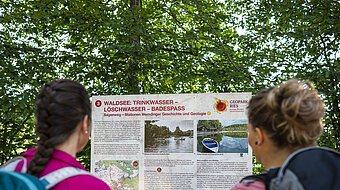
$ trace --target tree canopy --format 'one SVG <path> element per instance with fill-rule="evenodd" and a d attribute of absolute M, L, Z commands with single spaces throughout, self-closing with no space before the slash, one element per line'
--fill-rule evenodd
<path fill-rule="evenodd" d="M 340 150 L 340 116 L 339 105 L 340 71 L 339 66 L 340 2 L 335 0 L 315 1 L 294 1 L 264 0 L 252 1 L 242 0 L 230 1 L 203 0 L 199 1 L 175 0 L 126 0 L 122 1 L 106 0 L 79 0 L 75 1 L 65 0 L 16 0 L 12 1 L 0 0 L 0 7 L 0 115 L 0 164 L 33 144 L 34 140 L 34 105 L 35 97 L 41 85 L 56 78 L 69 78 L 79 81 L 87 87 L 91 95 L 220 92 L 241 92 L 248 91 L 254 93 L 265 87 L 278 84 L 284 80 L 294 77 L 314 82 L 327 106 L 324 134 L 318 144 Z M 88 148 L 82 156 L 88 158 L 89 154 Z"/>

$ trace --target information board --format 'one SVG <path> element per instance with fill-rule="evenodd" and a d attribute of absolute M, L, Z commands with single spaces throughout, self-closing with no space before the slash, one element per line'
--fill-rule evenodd
<path fill-rule="evenodd" d="M 140 95 L 92 96 L 92 126 L 91 149 L 91 172 L 106 182 L 112 189 L 137 190 L 149 190 L 153 189 L 172 190 L 224 190 L 229 189 L 243 177 L 252 173 L 252 152 L 247 140 L 247 124 L 246 109 L 251 93 L 208 93 L 203 94 L 164 94 Z"/>

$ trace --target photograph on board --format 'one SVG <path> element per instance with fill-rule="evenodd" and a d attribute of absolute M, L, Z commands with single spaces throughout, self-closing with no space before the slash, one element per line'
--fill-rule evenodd
<path fill-rule="evenodd" d="M 193 120 L 145 120 L 145 140 L 144 149 L 145 153 L 193 153 L 193 131 L 194 125 Z"/>
<path fill-rule="evenodd" d="M 121 189 L 138 190 L 139 188 L 139 162 L 136 160 L 100 160 L 95 163 L 95 175 L 97 176 L 104 181 L 109 185 L 111 189 Z"/>
<path fill-rule="evenodd" d="M 198 120 L 197 125 L 197 152 L 206 153 L 248 153 L 247 125 L 247 120 L 243 119 L 236 120 L 235 118 L 230 120 Z"/>

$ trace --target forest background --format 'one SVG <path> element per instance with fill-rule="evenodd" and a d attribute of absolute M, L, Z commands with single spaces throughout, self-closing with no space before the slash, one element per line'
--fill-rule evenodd
<path fill-rule="evenodd" d="M 250 92 L 254 94 L 265 87 L 276 85 L 289 78 L 295 78 L 313 81 L 327 106 L 324 122 L 325 126 L 323 135 L 317 143 L 340 151 L 340 119 L 339 103 L 340 97 L 339 86 L 340 73 L 339 48 L 340 20 L 340 2 L 336 0 L 203 0 L 35 0 L 0 0 L 0 160 L 0 164 L 35 144 L 35 135 L 34 102 L 41 85 L 56 78 L 68 78 L 77 80 L 86 86 L 91 95 L 156 94 L 180 93 L 229 92 Z M 90 145 L 78 155 L 78 159 L 89 169 Z M 254 173 L 263 169 L 254 161 Z"/>

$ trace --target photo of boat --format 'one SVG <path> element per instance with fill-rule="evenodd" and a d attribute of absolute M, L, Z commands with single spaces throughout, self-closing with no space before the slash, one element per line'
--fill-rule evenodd
<path fill-rule="evenodd" d="M 248 153 L 247 123 L 247 119 L 241 119 L 237 120 L 233 119 L 227 120 L 198 120 L 196 125 L 197 129 L 197 152 L 204 153 Z"/>
<path fill-rule="evenodd" d="M 206 151 L 207 150 L 208 152 L 217 153 L 219 149 L 219 143 L 215 140 L 211 138 L 205 138 L 202 140 L 202 144 Z"/>

